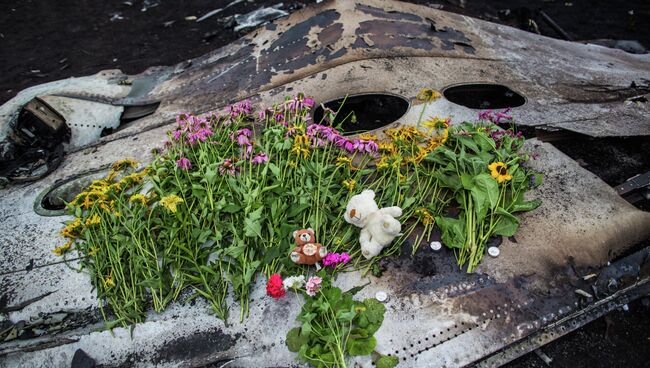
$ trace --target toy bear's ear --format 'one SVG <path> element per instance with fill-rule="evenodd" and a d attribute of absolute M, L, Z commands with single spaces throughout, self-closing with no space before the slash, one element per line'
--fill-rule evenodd
<path fill-rule="evenodd" d="M 372 199 L 376 198 L 375 197 L 375 192 L 372 190 L 363 190 L 361 194 L 365 196 L 369 196 Z"/>
<path fill-rule="evenodd" d="M 312 235 L 316 233 L 314 231 L 311 227 L 306 229 L 308 230 L 308 231 L 312 233 Z"/>
<path fill-rule="evenodd" d="M 292 235 L 294 239 L 297 235 L 298 231 L 297 230 L 292 233 Z"/>

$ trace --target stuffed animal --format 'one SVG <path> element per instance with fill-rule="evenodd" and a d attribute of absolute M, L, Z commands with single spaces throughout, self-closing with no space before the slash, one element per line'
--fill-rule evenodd
<path fill-rule="evenodd" d="M 359 194 L 352 197 L 346 207 L 344 218 L 347 222 L 360 228 L 361 230 L 359 239 L 363 256 L 367 259 L 369 259 L 379 254 L 383 248 L 391 243 L 396 236 L 400 235 L 401 227 L 401 223 L 395 218 L 402 215 L 402 209 L 396 206 L 383 208 L 380 209 L 374 199 L 376 194 L 371 190 L 364 190 Z"/>
<path fill-rule="evenodd" d="M 315 243 L 315 234 L 312 228 L 299 230 L 295 231 L 294 230 L 293 235 L 296 245 L 290 256 L 293 262 L 299 264 L 313 265 L 320 261 L 327 253 L 327 248 L 318 243 Z"/>

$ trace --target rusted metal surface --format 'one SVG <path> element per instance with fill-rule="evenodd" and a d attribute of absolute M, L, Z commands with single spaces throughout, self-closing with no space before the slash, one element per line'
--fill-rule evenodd
<path fill-rule="evenodd" d="M 252 295 L 251 318 L 227 327 L 208 312 L 203 300 L 193 305 L 173 304 L 162 314 L 153 314 L 134 330 L 96 331 L 100 324 L 95 294 L 86 275 L 77 272 L 51 254 L 63 217 L 42 217 L 32 210 L 37 196 L 60 181 L 103 168 L 126 155 L 148 163 L 152 149 L 158 147 L 175 115 L 181 111 L 205 112 L 218 109 L 230 102 L 249 97 L 257 104 L 269 104 L 301 90 L 320 102 L 355 93 L 384 92 L 400 95 L 413 102 L 409 111 L 395 125 L 416 122 L 422 107 L 413 99 L 421 87 L 440 89 L 455 84 L 480 82 L 504 84 L 526 97 L 527 103 L 512 110 L 519 124 L 561 128 L 591 135 L 650 135 L 647 103 L 624 103 L 631 96 L 647 93 L 650 56 L 631 55 L 615 50 L 554 40 L 485 22 L 424 7 L 389 1 L 368 0 L 364 1 L 332 1 L 310 7 L 256 31 L 230 45 L 199 58 L 170 67 L 155 67 L 133 77 L 111 70 L 95 76 L 50 83 L 24 91 L 0 108 L 0 128 L 8 130 L 21 106 L 35 96 L 47 95 L 90 100 L 116 106 L 161 103 L 153 114 L 137 120 L 85 148 L 72 150 L 57 170 L 39 182 L 0 190 L 0 330 L 14 329 L 16 337 L 0 343 L 0 366 L 68 366 L 76 349 L 81 348 L 101 364 L 124 365 L 200 366 L 213 362 L 229 362 L 230 366 L 288 366 L 296 357 L 284 347 L 285 327 L 294 320 L 302 302 L 297 296 L 277 302 L 265 299 L 262 279 Z M 518 235 L 501 241 L 499 258 L 486 258 L 476 274 L 469 275 L 459 271 L 449 250 L 434 251 L 423 245 L 411 259 L 408 245 L 401 257 L 384 261 L 382 278 L 362 277 L 360 273 L 341 274 L 335 283 L 345 288 L 371 281 L 358 297 L 373 297 L 378 290 L 389 293 L 385 323 L 377 333 L 379 353 L 397 355 L 404 366 L 462 366 L 489 357 L 486 366 L 514 358 L 508 347 L 536 340 L 539 334 L 584 316 L 595 318 L 602 299 L 615 304 L 635 296 L 648 285 L 647 248 L 617 261 L 630 247 L 650 237 L 650 215 L 627 204 L 611 187 L 548 144 L 530 139 L 526 147 L 541 154 L 531 165 L 546 174 L 544 184 L 531 194 L 544 202 L 538 210 L 525 214 Z M 455 122 L 475 118 L 476 111 L 442 99 L 425 106 L 427 115 L 452 116 Z"/>

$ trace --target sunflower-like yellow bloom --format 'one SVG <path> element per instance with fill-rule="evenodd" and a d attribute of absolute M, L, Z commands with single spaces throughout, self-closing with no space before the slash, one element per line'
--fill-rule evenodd
<path fill-rule="evenodd" d="M 116 172 L 124 170 L 128 168 L 135 168 L 138 166 L 138 162 L 133 159 L 129 158 L 115 162 L 112 166 L 111 169 Z"/>
<path fill-rule="evenodd" d="M 356 180 L 352 179 L 347 179 L 342 182 L 343 186 L 347 188 L 351 192 L 353 191 L 356 185 Z"/>
<path fill-rule="evenodd" d="M 148 205 L 146 196 L 142 194 L 134 194 L 129 198 L 129 202 L 134 203 L 138 202 L 144 206 L 146 206 Z"/>
<path fill-rule="evenodd" d="M 52 252 L 57 256 L 61 256 L 66 253 L 70 250 L 72 246 L 74 241 L 72 240 L 70 241 L 69 241 L 63 245 L 56 247 Z"/>
<path fill-rule="evenodd" d="M 309 138 L 304 134 L 300 134 L 302 135 L 296 135 L 294 138 L 294 145 L 301 146 L 309 146 Z"/>
<path fill-rule="evenodd" d="M 170 211 L 170 212 L 175 213 L 177 212 L 177 204 L 185 202 L 184 201 L 184 200 L 176 195 L 170 195 L 168 196 L 162 197 L 159 202 L 162 205 Z"/>
<path fill-rule="evenodd" d="M 394 155 L 395 154 L 397 153 L 397 147 L 393 142 L 389 141 L 382 141 L 378 143 L 378 147 L 379 151 L 386 152 Z"/>
<path fill-rule="evenodd" d="M 508 181 L 512 179 L 512 176 L 508 172 L 508 167 L 502 162 L 496 162 L 489 165 L 488 164 L 488 168 L 491 172 L 491 176 L 496 179 L 498 183 L 502 183 Z"/>
<path fill-rule="evenodd" d="M 425 208 L 421 208 L 415 211 L 415 212 L 419 217 L 423 224 L 424 225 L 426 226 L 434 224 L 435 220 L 435 219 L 431 213 Z"/>
<path fill-rule="evenodd" d="M 352 159 L 346 156 L 340 156 L 336 158 L 335 165 L 338 167 L 347 166 L 351 168 L 354 168 L 352 164 Z"/>
<path fill-rule="evenodd" d="M 376 168 L 381 170 L 389 168 L 390 166 L 388 162 L 388 156 L 381 156 L 381 157 L 377 163 L 376 164 Z"/>
<path fill-rule="evenodd" d="M 101 218 L 99 215 L 95 214 L 94 214 L 88 218 L 85 223 L 86 226 L 90 226 L 100 224 L 101 222 Z"/>
<path fill-rule="evenodd" d="M 427 102 L 431 102 L 436 100 L 442 97 L 442 96 L 438 91 L 428 88 L 422 88 L 416 97 L 419 101 Z"/>
<path fill-rule="evenodd" d="M 378 137 L 376 135 L 368 133 L 363 133 L 359 135 L 359 139 L 364 140 L 371 140 L 376 141 Z"/>
<path fill-rule="evenodd" d="M 115 287 L 115 283 L 113 279 L 112 272 L 112 270 L 109 274 L 104 277 L 104 285 L 106 288 L 110 288 Z"/>
<path fill-rule="evenodd" d="M 64 237 L 71 239 L 75 239 L 79 237 L 83 229 L 83 225 L 80 218 L 76 218 L 73 222 L 69 223 L 61 232 L 60 234 Z"/>

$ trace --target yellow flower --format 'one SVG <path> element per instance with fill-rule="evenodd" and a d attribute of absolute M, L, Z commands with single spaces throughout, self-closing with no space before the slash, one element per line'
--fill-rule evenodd
<path fill-rule="evenodd" d="M 112 272 L 112 270 L 109 274 L 104 277 L 104 285 L 106 288 L 110 288 L 115 287 L 115 283 L 113 279 Z"/>
<path fill-rule="evenodd" d="M 376 165 L 377 169 L 386 169 L 390 167 L 390 166 L 387 161 L 388 161 L 388 157 L 386 156 L 381 156 L 380 160 L 378 161 Z"/>
<path fill-rule="evenodd" d="M 295 168 L 297 167 L 297 162 L 293 160 L 289 161 L 288 161 L 287 165 L 290 167 Z"/>
<path fill-rule="evenodd" d="M 52 252 L 57 256 L 61 256 L 66 253 L 70 250 L 72 246 L 74 241 L 72 240 L 65 243 L 65 244 L 55 248 Z"/>
<path fill-rule="evenodd" d="M 397 147 L 393 142 L 387 141 L 383 141 L 378 143 L 378 147 L 380 151 L 387 152 L 391 154 L 396 154 L 397 152 Z"/>
<path fill-rule="evenodd" d="M 121 213 L 117 211 L 113 213 L 116 217 L 121 217 Z"/>
<path fill-rule="evenodd" d="M 428 88 L 422 88 L 416 97 L 419 101 L 426 102 L 431 102 L 436 100 L 442 97 L 442 96 L 438 91 Z"/>
<path fill-rule="evenodd" d="M 435 219 L 429 211 L 425 208 L 421 208 L 415 211 L 415 212 L 419 217 L 423 224 L 426 226 L 434 224 L 435 220 Z"/>
<path fill-rule="evenodd" d="M 425 137 L 425 134 L 417 129 L 416 127 L 412 126 L 403 126 L 396 128 L 388 129 L 384 131 L 387 136 L 394 142 L 415 142 L 417 138 L 421 137 Z"/>
<path fill-rule="evenodd" d="M 99 224 L 101 223 L 101 217 L 96 214 L 94 214 L 86 220 L 85 225 L 88 226 Z"/>
<path fill-rule="evenodd" d="M 64 237 L 71 239 L 75 239 L 78 238 L 81 233 L 82 229 L 83 231 L 83 226 L 80 218 L 76 218 L 73 222 L 69 223 L 61 232 L 60 234 Z"/>
<path fill-rule="evenodd" d="M 512 176 L 508 172 L 508 167 L 502 162 L 496 162 L 489 165 L 488 164 L 488 168 L 491 172 L 491 176 L 496 179 L 498 183 L 503 183 L 504 181 L 508 181 L 512 179 Z"/>
<path fill-rule="evenodd" d="M 294 147 L 295 145 L 302 146 L 309 146 L 309 140 L 307 136 L 304 134 L 300 134 L 302 135 L 296 135 L 294 138 Z"/>
<path fill-rule="evenodd" d="M 184 201 L 184 200 L 176 195 L 171 195 L 163 197 L 162 197 L 159 202 L 162 205 L 166 208 L 173 213 L 177 213 L 177 204 L 185 202 Z"/>
<path fill-rule="evenodd" d="M 97 247 L 91 247 L 88 252 L 88 256 L 93 256 L 98 252 L 99 248 Z"/>
<path fill-rule="evenodd" d="M 147 206 L 147 198 L 145 195 L 141 194 L 134 194 L 129 198 L 129 202 L 133 203 L 138 202 L 140 202 L 143 206 Z"/>
<path fill-rule="evenodd" d="M 352 179 L 347 179 L 342 182 L 343 186 L 347 188 L 351 192 L 353 191 L 356 185 L 356 180 Z"/>
<path fill-rule="evenodd" d="M 377 136 L 369 133 L 363 133 L 359 135 L 359 139 L 364 140 L 373 140 L 373 141 L 377 140 Z"/>
<path fill-rule="evenodd" d="M 133 159 L 128 158 L 115 162 L 111 167 L 113 171 L 120 171 L 124 170 L 128 168 L 135 168 L 138 166 L 138 162 Z"/>
<path fill-rule="evenodd" d="M 352 162 L 352 161 L 349 157 L 343 156 L 338 156 L 335 163 L 337 167 L 346 166 L 346 165 L 351 166 Z"/>
<path fill-rule="evenodd" d="M 421 123 L 422 127 L 428 128 L 430 132 L 434 130 L 439 131 L 440 131 L 448 129 L 449 125 L 449 119 L 444 119 L 436 117 L 433 117 Z"/>

